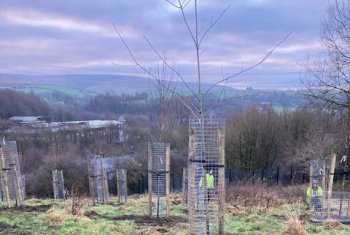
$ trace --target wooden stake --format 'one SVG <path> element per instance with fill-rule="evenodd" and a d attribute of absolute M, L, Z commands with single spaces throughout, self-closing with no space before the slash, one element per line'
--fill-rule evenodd
<path fill-rule="evenodd" d="M 334 152 L 331 157 L 330 168 L 329 176 L 328 189 L 328 199 L 331 199 L 332 195 L 333 183 L 334 176 L 334 172 L 336 160 L 336 155 Z"/>
<path fill-rule="evenodd" d="M 126 169 L 117 169 L 117 175 L 116 173 L 117 179 L 117 187 L 119 202 L 122 203 L 126 204 L 127 202 L 127 176 Z M 119 175 L 123 175 L 122 177 Z M 122 193 L 123 191 L 123 195 Z"/>
<path fill-rule="evenodd" d="M 166 165 L 165 169 L 166 171 L 166 193 L 166 217 L 170 216 L 169 215 L 170 205 L 170 195 L 169 197 L 170 189 L 170 144 L 166 144 L 166 153 L 165 157 Z"/>
<path fill-rule="evenodd" d="M 153 192 L 152 185 L 152 169 L 153 171 L 152 164 L 152 152 L 151 145 L 152 144 L 148 143 L 148 202 L 149 200 L 148 214 L 151 218 L 152 214 L 152 190 Z"/>
<path fill-rule="evenodd" d="M 89 178 L 90 190 L 90 194 L 92 198 L 93 204 L 94 207 L 96 204 L 96 180 L 97 178 L 95 174 L 95 169 L 93 165 L 92 167 L 89 160 L 88 168 L 89 166 Z"/>
<path fill-rule="evenodd" d="M 127 170 L 126 169 L 122 172 L 125 174 L 124 177 L 125 182 L 123 184 L 125 188 L 124 187 L 125 197 L 125 203 L 127 203 L 128 192 L 127 177 Z"/>
<path fill-rule="evenodd" d="M 119 203 L 122 203 L 121 186 L 122 188 L 121 184 L 121 180 L 119 175 L 119 171 L 121 171 L 121 169 L 117 169 L 116 172 L 117 185 L 117 189 L 118 195 Z"/>
<path fill-rule="evenodd" d="M 330 166 L 330 170 L 328 180 L 329 180 L 328 184 L 328 188 L 327 207 L 327 217 L 331 216 L 330 215 L 330 204 L 332 196 L 332 190 L 333 184 L 334 172 L 336 160 L 336 154 L 334 153 L 332 153 L 331 157 Z M 325 204 L 324 201 L 323 204 Z M 325 199 L 324 200 L 325 202 Z"/>
<path fill-rule="evenodd" d="M 8 168 L 5 168 L 5 164 L 3 152 L 2 146 L 0 144 L 0 165 L 3 175 L 3 179 L 2 177 L 3 182 L 2 183 L 6 200 L 7 207 L 9 208 L 11 207 L 10 202 L 10 198 L 8 184 Z"/>
<path fill-rule="evenodd" d="M 61 183 L 60 187 L 61 186 L 60 190 L 61 190 L 64 201 L 66 199 L 65 196 L 64 183 L 63 172 L 61 169 L 60 173 Z"/>
<path fill-rule="evenodd" d="M 4 192 L 3 188 L 3 185 L 2 176 L 0 179 L 0 191 L 1 201 L 4 201 L 4 196 L 3 193 L 4 195 L 3 190 Z"/>
<path fill-rule="evenodd" d="M 218 200 L 219 208 L 218 217 L 219 235 L 224 234 L 225 214 L 225 169 L 224 167 L 220 167 L 219 169 L 218 167 L 218 190 L 219 196 L 218 195 L 219 202 Z M 225 131 L 223 128 L 219 128 L 218 131 L 219 155 L 218 160 L 218 164 L 225 166 Z"/>
<path fill-rule="evenodd" d="M 189 217 L 190 227 L 189 225 L 190 234 L 194 234 L 196 233 L 195 226 L 196 228 L 195 213 L 195 204 L 196 200 L 195 197 L 196 193 L 195 186 L 195 173 L 194 169 L 195 165 L 193 162 L 189 161 L 188 164 L 188 201 Z M 193 131 L 190 127 L 189 136 L 189 144 L 188 146 L 189 150 L 189 154 L 188 158 L 190 159 L 194 159 L 195 155 L 195 136 Z"/>
<path fill-rule="evenodd" d="M 104 203 L 108 203 L 109 201 L 109 192 L 108 183 L 108 179 L 107 175 L 106 170 L 104 167 L 102 170 L 103 174 L 104 194 Z"/>
<path fill-rule="evenodd" d="M 89 190 L 90 195 L 92 198 L 92 190 L 93 192 L 92 188 L 92 184 L 91 173 L 90 161 L 88 158 L 88 176 Z"/>
<path fill-rule="evenodd" d="M 99 176 L 100 177 L 96 179 L 100 179 L 99 180 L 98 184 L 99 183 L 101 187 L 101 196 L 100 200 L 102 200 L 101 204 L 105 204 L 105 187 L 104 180 L 103 167 L 102 160 L 101 156 L 99 160 L 100 166 L 100 171 L 98 172 Z"/>
<path fill-rule="evenodd" d="M 20 182 L 20 177 L 17 172 L 16 162 L 14 154 L 10 145 L 9 147 L 10 161 L 12 162 L 10 165 L 11 169 L 12 168 L 14 184 L 15 188 L 16 198 L 18 202 L 18 205 L 23 205 L 23 199 L 21 191 Z M 18 155 L 17 158 L 18 160 Z"/>
<path fill-rule="evenodd" d="M 54 196 L 54 200 L 55 200 L 59 199 L 57 197 L 56 180 L 56 171 L 58 170 L 52 170 L 52 180 L 53 186 Z"/>
<path fill-rule="evenodd" d="M 322 179 L 322 189 L 325 190 L 326 188 L 326 162 L 321 160 L 321 163 L 323 163 L 322 170 L 322 177 L 321 175 Z"/>
<path fill-rule="evenodd" d="M 5 194 L 7 206 L 9 208 L 11 207 L 10 200 L 9 190 L 8 185 L 8 174 L 9 168 L 2 168 L 3 174 L 3 180 L 5 192 Z"/>
<path fill-rule="evenodd" d="M 187 191 L 188 189 L 186 187 L 187 168 L 183 168 L 183 172 L 182 185 L 182 204 L 187 204 Z"/>

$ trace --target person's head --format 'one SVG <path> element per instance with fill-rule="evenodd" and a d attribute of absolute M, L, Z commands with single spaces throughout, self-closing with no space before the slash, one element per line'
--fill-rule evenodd
<path fill-rule="evenodd" d="M 213 174 L 213 170 L 211 170 L 210 169 L 209 174 Z"/>
<path fill-rule="evenodd" d="M 312 188 L 317 188 L 318 186 L 318 180 L 313 180 L 312 183 Z"/>

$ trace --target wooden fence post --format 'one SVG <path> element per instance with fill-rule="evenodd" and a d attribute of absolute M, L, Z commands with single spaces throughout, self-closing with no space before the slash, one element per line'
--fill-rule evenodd
<path fill-rule="evenodd" d="M 182 185 L 182 204 L 187 204 L 187 198 L 188 188 L 186 187 L 187 177 L 187 168 L 183 168 L 183 172 Z"/>
<path fill-rule="evenodd" d="M 148 199 L 149 205 L 148 210 L 148 214 L 151 218 L 152 214 L 152 195 L 153 191 L 152 186 L 152 149 L 150 143 L 148 145 Z"/>
<path fill-rule="evenodd" d="M 2 172 L 3 177 L 2 180 L 3 180 L 2 185 L 3 187 L 6 200 L 7 207 L 9 208 L 11 207 L 10 202 L 10 198 L 8 184 L 8 168 L 5 168 L 5 163 L 3 153 L 3 149 L 1 145 L 0 146 L 0 165 Z"/>
<path fill-rule="evenodd" d="M 165 158 L 166 166 L 165 168 L 166 172 L 166 217 L 170 216 L 169 215 L 170 207 L 170 173 L 170 143 L 166 144 L 166 154 Z"/>
<path fill-rule="evenodd" d="M 218 169 L 218 178 L 219 176 L 218 187 L 219 194 L 218 203 L 219 208 L 218 221 L 218 230 L 219 234 L 224 234 L 225 214 L 225 162 L 225 129 L 223 128 L 219 128 L 218 131 L 219 150 L 218 163 L 219 165 L 223 166 Z"/>
<path fill-rule="evenodd" d="M 18 205 L 23 205 L 23 201 L 20 184 L 20 177 L 18 174 L 17 169 L 16 165 L 17 166 L 12 148 L 13 147 L 9 146 L 10 161 L 11 163 L 9 164 L 12 169 L 13 174 L 13 178 L 14 182 L 16 198 L 18 203 Z M 18 160 L 18 155 L 17 158 Z"/>
<path fill-rule="evenodd" d="M 334 153 L 333 152 L 331 156 L 330 169 L 329 175 L 328 190 L 328 199 L 330 199 L 332 195 L 333 186 L 334 172 L 336 160 L 336 154 Z"/>

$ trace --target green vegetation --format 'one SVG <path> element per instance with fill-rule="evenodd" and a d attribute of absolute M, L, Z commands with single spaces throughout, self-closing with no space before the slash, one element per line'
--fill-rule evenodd
<path fill-rule="evenodd" d="M 70 213 L 71 205 L 71 200 L 56 202 L 50 199 L 41 200 L 37 199 L 33 199 L 27 200 L 25 208 L 19 208 L 3 209 L 4 204 L 1 204 L 0 215 L 0 234 L 164 234 L 187 234 L 188 228 L 186 211 L 187 206 L 179 204 L 178 198 L 174 197 L 172 199 L 173 204 L 171 207 L 171 218 L 158 224 L 156 219 L 151 219 L 146 216 L 147 212 L 147 197 L 137 195 L 129 198 L 127 205 L 121 205 L 114 203 L 116 198 L 111 199 L 112 203 L 106 205 L 92 206 L 90 201 L 86 199 L 82 201 L 83 205 L 81 215 L 73 215 Z M 350 225 L 342 225 L 332 228 L 328 228 L 323 224 L 319 224 L 311 223 L 305 214 L 305 206 L 300 203 L 285 204 L 279 207 L 263 208 L 259 206 L 245 206 L 233 205 L 228 203 L 226 210 L 226 222 L 225 229 L 227 234 L 281 234 L 285 232 L 286 222 L 292 215 L 299 215 L 301 223 L 307 234 L 350 234 Z"/>
<path fill-rule="evenodd" d="M 87 90 L 64 86 L 48 85 L 29 85 L 27 86 L 23 86 L 15 87 L 15 90 L 25 92 L 32 92 L 39 95 L 44 94 L 55 92 L 58 92 L 67 95 L 75 97 L 79 97 L 92 96 L 97 94 L 95 93 Z"/>

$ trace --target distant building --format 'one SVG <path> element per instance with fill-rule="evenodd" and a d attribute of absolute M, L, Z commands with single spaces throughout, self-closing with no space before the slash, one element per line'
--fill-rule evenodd
<path fill-rule="evenodd" d="M 42 116 L 14 116 L 9 119 L 11 121 L 13 121 L 22 124 L 28 124 L 39 123 L 43 123 L 47 121 L 47 119 Z"/>
<path fill-rule="evenodd" d="M 109 139 L 109 142 L 118 143 L 126 142 L 125 141 L 127 137 L 124 132 L 125 118 L 119 118 L 123 122 L 115 120 L 90 120 L 78 121 L 56 122 L 47 122 L 42 116 L 15 116 L 8 119 L 11 121 L 22 124 L 19 126 L 12 126 L 10 130 L 5 131 L 5 135 L 10 136 L 8 135 L 16 136 L 16 138 L 38 138 L 44 141 L 46 138 L 46 141 L 59 138 L 63 141 L 71 141 L 75 142 L 82 141 L 92 141 L 96 138 L 99 138 L 103 136 Z"/>
<path fill-rule="evenodd" d="M 271 109 L 272 107 L 273 109 L 273 106 L 271 102 L 261 101 L 263 102 L 260 102 L 259 106 L 259 110 L 262 111 L 266 111 Z"/>

